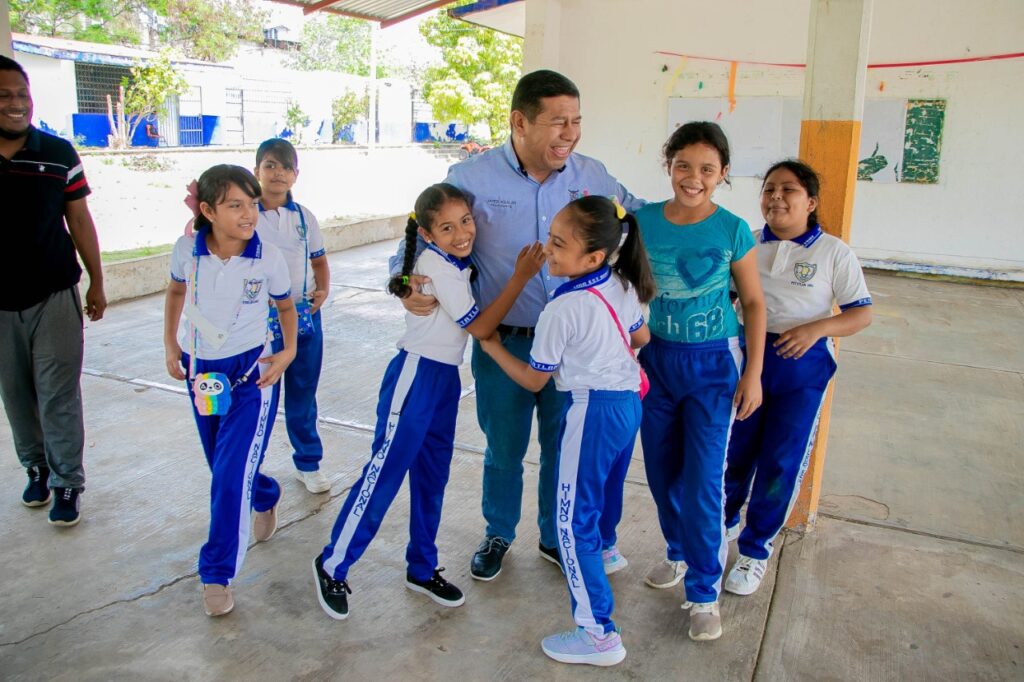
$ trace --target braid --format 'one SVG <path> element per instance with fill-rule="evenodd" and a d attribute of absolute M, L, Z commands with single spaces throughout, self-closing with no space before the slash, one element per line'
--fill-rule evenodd
<path fill-rule="evenodd" d="M 388 284 L 388 291 L 400 298 L 405 298 L 412 293 L 412 289 L 408 282 L 408 277 L 412 272 L 414 264 L 417 244 L 418 223 L 411 215 L 407 223 L 405 233 L 405 248 L 401 273 L 391 278 Z"/>

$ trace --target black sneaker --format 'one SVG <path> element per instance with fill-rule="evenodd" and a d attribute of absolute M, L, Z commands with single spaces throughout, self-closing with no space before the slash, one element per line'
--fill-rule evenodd
<path fill-rule="evenodd" d="M 440 573 L 446 569 L 440 568 L 434 570 L 432 577 L 426 581 L 419 581 L 407 573 L 406 586 L 410 590 L 425 594 L 438 604 L 449 607 L 456 607 L 462 605 L 465 599 L 461 590 L 441 577 Z"/>
<path fill-rule="evenodd" d="M 313 567 L 316 584 L 318 601 L 325 612 L 332 618 L 338 620 L 345 620 L 349 614 L 347 595 L 353 593 L 346 581 L 333 579 L 323 568 L 323 557 L 322 553 L 313 561 Z"/>
<path fill-rule="evenodd" d="M 541 557 L 553 563 L 562 570 L 562 565 L 560 556 L 557 548 L 548 548 L 539 543 L 538 546 L 538 550 Z"/>
<path fill-rule="evenodd" d="M 503 558 L 510 549 L 511 543 L 503 538 L 494 536 L 487 536 L 479 545 L 471 561 L 471 574 L 472 578 L 483 581 L 491 581 L 500 574 Z"/>
<path fill-rule="evenodd" d="M 51 493 L 48 487 L 49 469 L 44 466 L 37 466 L 26 469 L 29 481 L 23 493 L 22 501 L 25 506 L 32 507 L 37 507 L 46 505 L 51 500 Z"/>
<path fill-rule="evenodd" d="M 58 487 L 53 489 L 54 495 L 53 504 L 50 510 L 48 521 L 51 525 L 62 526 L 74 526 L 80 521 L 80 489 Z"/>

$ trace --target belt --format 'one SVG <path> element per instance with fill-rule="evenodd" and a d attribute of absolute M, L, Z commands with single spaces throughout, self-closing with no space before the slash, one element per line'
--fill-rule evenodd
<path fill-rule="evenodd" d="M 535 327 L 524 327 L 499 324 L 497 327 L 497 331 L 504 336 L 514 336 L 533 337 L 535 334 Z"/>

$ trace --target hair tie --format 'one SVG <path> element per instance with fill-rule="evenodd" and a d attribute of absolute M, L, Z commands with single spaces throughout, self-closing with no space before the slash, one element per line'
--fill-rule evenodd
<path fill-rule="evenodd" d="M 409 218 L 415 222 L 417 222 L 418 223 L 415 212 L 410 212 L 409 214 Z"/>
<path fill-rule="evenodd" d="M 200 204 L 198 196 L 198 183 L 194 178 L 186 187 L 187 193 L 184 199 L 184 204 L 192 211 L 193 217 L 185 224 L 184 234 L 191 237 L 194 233 L 194 223 L 201 213 L 200 208 Z"/>
<path fill-rule="evenodd" d="M 401 277 L 401 281 L 404 286 L 408 286 L 410 283 L 410 278 L 408 275 L 404 275 Z"/>
<path fill-rule="evenodd" d="M 626 211 L 619 201 L 617 197 L 613 195 L 608 197 L 613 204 L 615 208 L 617 218 L 621 221 L 625 220 L 626 215 Z"/>

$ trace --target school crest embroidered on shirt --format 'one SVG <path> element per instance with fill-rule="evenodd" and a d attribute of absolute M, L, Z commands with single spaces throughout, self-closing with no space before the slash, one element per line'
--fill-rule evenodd
<path fill-rule="evenodd" d="M 252 302 L 256 300 L 262 288 L 263 282 L 265 280 L 259 279 L 245 279 L 244 292 L 247 302 Z"/>
<path fill-rule="evenodd" d="M 574 201 L 582 197 L 589 196 L 590 192 L 586 189 L 569 189 L 568 192 L 570 201 Z"/>
<path fill-rule="evenodd" d="M 815 276 L 817 268 L 817 264 L 812 264 L 805 262 L 799 262 L 794 265 L 794 277 L 802 284 L 804 284 L 811 280 Z"/>

